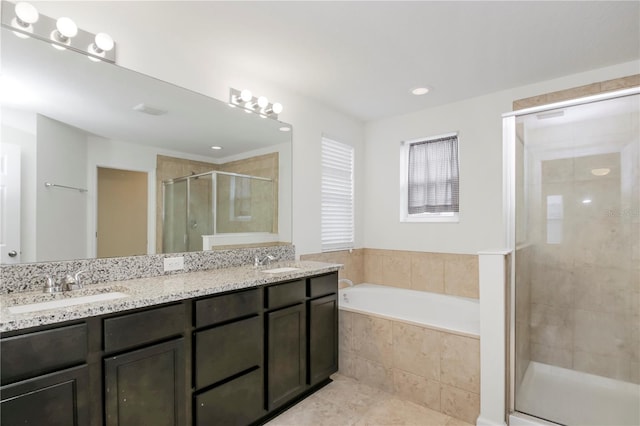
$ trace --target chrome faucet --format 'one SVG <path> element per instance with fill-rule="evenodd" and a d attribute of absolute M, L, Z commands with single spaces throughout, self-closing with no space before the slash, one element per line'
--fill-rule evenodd
<path fill-rule="evenodd" d="M 41 277 L 46 278 L 47 282 L 43 288 L 43 292 L 53 294 L 53 293 L 64 292 L 80 289 L 84 287 L 81 277 L 84 274 L 90 272 L 86 270 L 82 270 L 77 272 L 73 275 L 69 272 L 58 284 L 55 278 L 48 274 L 41 275 Z"/>
<path fill-rule="evenodd" d="M 353 287 L 354 285 L 354 284 L 351 280 L 344 278 L 340 279 L 339 278 L 338 284 L 346 284 L 350 287 Z"/>
<path fill-rule="evenodd" d="M 266 264 L 270 266 L 270 262 L 276 259 L 273 255 L 267 255 L 263 258 L 265 259 L 260 260 L 259 256 L 256 255 L 254 259 L 254 267 L 258 267 Z"/>

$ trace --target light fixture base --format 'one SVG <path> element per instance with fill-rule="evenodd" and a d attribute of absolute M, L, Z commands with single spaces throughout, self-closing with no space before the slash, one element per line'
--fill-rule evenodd
<path fill-rule="evenodd" d="M 51 36 L 53 32 L 58 32 L 57 24 L 57 20 L 45 15 L 39 14 L 39 19 L 35 22 L 31 23 L 28 27 L 23 26 L 15 19 L 15 3 L 3 0 L 1 3 L 1 26 L 23 36 L 38 39 L 51 44 L 60 48 L 71 50 L 84 54 L 94 59 L 111 63 L 115 63 L 116 56 L 115 49 L 115 42 L 113 48 L 108 51 L 103 51 L 98 53 L 87 48 L 94 44 L 96 35 L 78 28 L 76 36 L 60 38 Z"/>
<path fill-rule="evenodd" d="M 247 95 L 252 92 L 242 91 L 234 88 L 230 88 L 229 101 L 229 105 L 233 107 L 239 107 L 243 108 L 248 112 L 253 112 L 264 118 L 269 118 L 277 120 L 279 112 L 275 112 L 282 109 L 280 104 L 266 101 L 266 98 L 253 96 L 252 94 L 250 100 Z M 273 106 L 279 104 L 279 108 Z M 243 93 L 244 92 L 245 96 L 243 98 Z"/>

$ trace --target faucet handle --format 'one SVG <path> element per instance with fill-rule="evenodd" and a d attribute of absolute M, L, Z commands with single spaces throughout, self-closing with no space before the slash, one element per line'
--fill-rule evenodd
<path fill-rule="evenodd" d="M 68 291 L 72 290 L 76 288 L 76 281 L 73 276 L 69 273 L 62 279 L 61 283 L 61 287 L 62 291 Z"/>
<path fill-rule="evenodd" d="M 49 274 L 43 274 L 38 276 L 38 278 L 44 278 L 48 281 L 47 282 L 43 288 L 43 292 L 46 293 L 56 293 L 60 291 L 61 290 L 60 286 L 56 285 L 56 283 L 53 277 Z"/>

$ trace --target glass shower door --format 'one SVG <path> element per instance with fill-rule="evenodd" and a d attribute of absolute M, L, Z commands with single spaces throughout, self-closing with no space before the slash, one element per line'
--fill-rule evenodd
<path fill-rule="evenodd" d="M 640 132 L 640 95 L 633 95 L 516 117 L 516 180 L 515 323 L 515 410 L 527 414 L 565 425 L 640 425 Z"/>
<path fill-rule="evenodd" d="M 213 222 L 214 211 L 213 202 L 213 186 L 214 173 L 208 173 L 189 178 L 189 204 L 187 226 L 187 246 L 185 251 L 198 251 L 203 250 L 203 244 L 202 235 L 214 235 Z"/>
<path fill-rule="evenodd" d="M 188 188 L 188 180 L 184 179 L 176 182 L 168 181 L 163 183 L 163 231 L 162 236 L 164 253 L 175 253 L 187 251 L 187 210 Z"/>

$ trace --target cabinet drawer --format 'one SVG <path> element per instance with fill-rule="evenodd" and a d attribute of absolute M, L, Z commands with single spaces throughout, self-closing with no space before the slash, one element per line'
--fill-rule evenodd
<path fill-rule="evenodd" d="M 231 294 L 212 297 L 205 299 L 199 300 L 195 302 L 195 323 L 196 327 L 201 327 L 218 323 L 249 315 L 258 313 L 261 308 L 260 289 L 256 288 Z"/>
<path fill-rule="evenodd" d="M 1 381 L 2 385 L 40 375 L 85 362 L 88 348 L 87 337 L 87 325 L 83 323 L 75 325 L 35 332 L 2 339 L 0 345 L 2 349 L 1 364 Z"/>
<path fill-rule="evenodd" d="M 305 297 L 305 286 L 303 280 L 296 281 L 280 284 L 272 285 L 266 288 L 266 299 L 267 297 L 266 305 L 267 309 L 272 309 L 282 307 L 303 301 Z"/>
<path fill-rule="evenodd" d="M 113 352 L 149 343 L 173 336 L 182 334 L 185 326 L 184 308 L 181 304 L 157 308 L 110 318 L 104 320 L 104 346 L 105 352 Z"/>
<path fill-rule="evenodd" d="M 239 321 L 196 333 L 195 338 L 195 385 L 197 389 L 208 386 L 246 370 L 261 365 L 263 356 L 263 337 L 262 316 L 258 316 Z"/>
<path fill-rule="evenodd" d="M 264 414 L 263 405 L 263 369 L 257 369 L 201 394 L 195 397 L 195 425 L 202 426 L 220 425 L 231 426 L 243 426 L 251 424 Z"/>
<path fill-rule="evenodd" d="M 326 295 L 333 293 L 337 293 L 337 289 L 338 277 L 337 273 L 334 273 L 326 275 L 311 278 L 308 280 L 308 284 L 307 295 L 310 297 L 316 297 Z"/>

